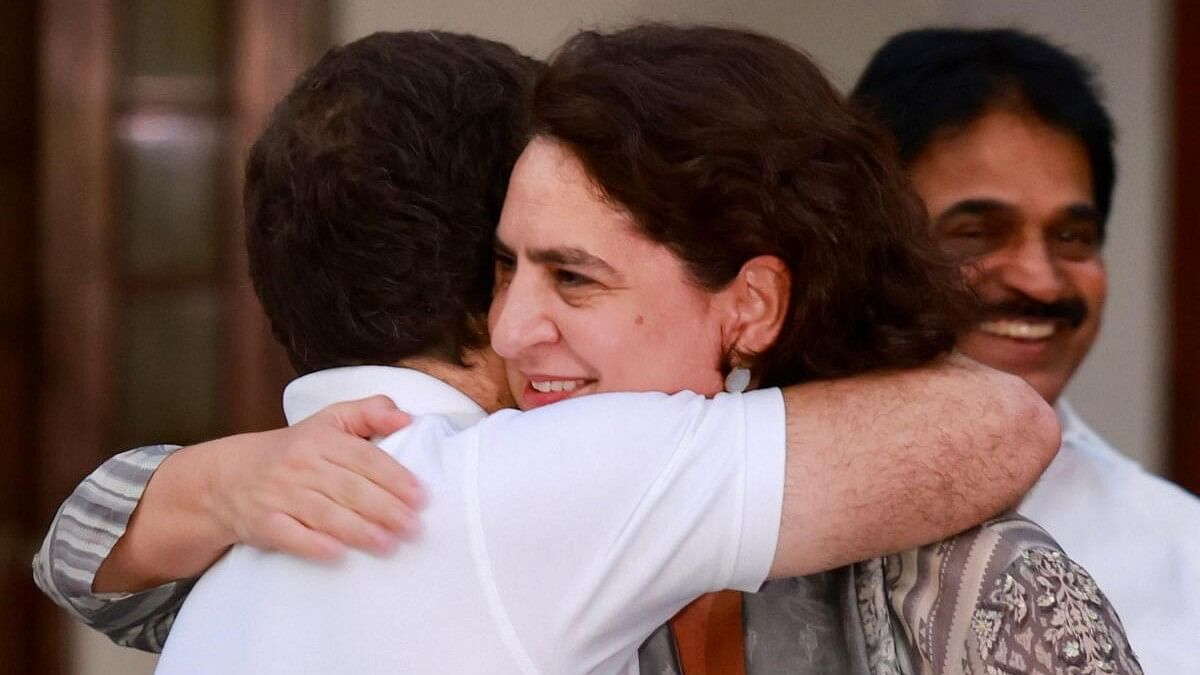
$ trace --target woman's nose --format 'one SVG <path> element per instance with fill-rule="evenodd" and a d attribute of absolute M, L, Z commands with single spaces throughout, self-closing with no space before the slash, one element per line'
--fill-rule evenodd
<path fill-rule="evenodd" d="M 507 284 L 500 288 L 493 299 L 491 311 L 491 342 L 493 350 L 504 359 L 516 359 L 532 347 L 558 341 L 558 332 L 548 310 L 549 297 L 545 289 L 541 289 L 531 275 L 516 273 Z"/>

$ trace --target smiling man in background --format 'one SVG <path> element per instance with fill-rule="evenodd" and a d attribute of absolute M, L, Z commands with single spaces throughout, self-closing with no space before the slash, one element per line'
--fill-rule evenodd
<path fill-rule="evenodd" d="M 1061 394 L 1097 337 L 1108 282 L 1101 252 L 1115 177 L 1112 122 L 1098 96 L 1088 69 L 1076 58 L 1041 39 L 1012 30 L 927 29 L 898 34 L 876 53 L 852 94 L 892 129 L 943 248 L 962 259 L 964 274 L 984 305 L 984 316 L 959 341 L 960 350 L 982 363 L 1021 376 L 1055 407 L 1064 432 L 1061 452 L 1018 510 L 1046 528 L 1072 557 L 1087 567 L 1117 607 L 1147 673 L 1196 672 L 1189 644 L 1200 632 L 1200 500 L 1146 471 L 1111 447 L 1081 420 Z"/>

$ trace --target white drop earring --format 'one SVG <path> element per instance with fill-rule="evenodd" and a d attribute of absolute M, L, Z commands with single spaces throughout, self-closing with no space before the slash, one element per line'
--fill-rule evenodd
<path fill-rule="evenodd" d="M 738 394 L 744 392 L 749 385 L 751 378 L 751 370 L 741 367 L 733 367 L 726 377 L 724 382 L 725 392 Z"/>

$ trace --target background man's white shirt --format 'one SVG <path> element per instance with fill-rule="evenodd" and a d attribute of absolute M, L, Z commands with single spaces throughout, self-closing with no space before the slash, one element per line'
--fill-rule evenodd
<path fill-rule="evenodd" d="M 1195 642 L 1200 636 L 1200 501 L 1177 486 L 1147 473 L 1136 463 L 1117 452 L 1081 420 L 1067 402 L 1060 400 L 1056 408 L 1063 431 L 1063 443 L 1058 455 L 1017 510 L 1044 527 L 1060 543 L 1064 551 L 1091 573 L 1120 615 L 1130 641 L 1145 671 L 1150 674 L 1196 672 Z"/>
<path fill-rule="evenodd" d="M 695 394 L 604 394 L 572 400 L 526 413 L 504 411 L 488 417 L 467 397 L 442 382 L 416 372 L 392 368 L 360 367 L 324 371 L 300 378 L 285 392 L 285 408 L 292 423 L 333 402 L 384 392 L 417 418 L 413 425 L 379 443 L 418 476 L 431 494 L 421 539 L 381 558 L 355 551 L 331 566 L 238 546 L 200 579 L 182 608 L 160 660 L 160 673 L 253 673 L 402 672 L 425 673 L 636 673 L 636 649 L 647 636 L 697 594 L 725 588 L 755 591 L 764 581 L 775 553 L 782 502 L 785 456 L 784 407 L 778 389 L 707 400 Z"/>

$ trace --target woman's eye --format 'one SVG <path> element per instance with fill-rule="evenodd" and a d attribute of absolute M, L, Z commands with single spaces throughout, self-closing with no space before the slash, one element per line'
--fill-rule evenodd
<path fill-rule="evenodd" d="M 516 261 L 511 257 L 505 255 L 497 254 L 494 258 L 494 280 L 497 288 L 508 283 L 511 279 L 515 271 Z"/>
<path fill-rule="evenodd" d="M 559 269 L 554 272 L 556 282 L 565 287 L 578 287 L 587 285 L 593 283 L 592 279 L 572 271 Z"/>

